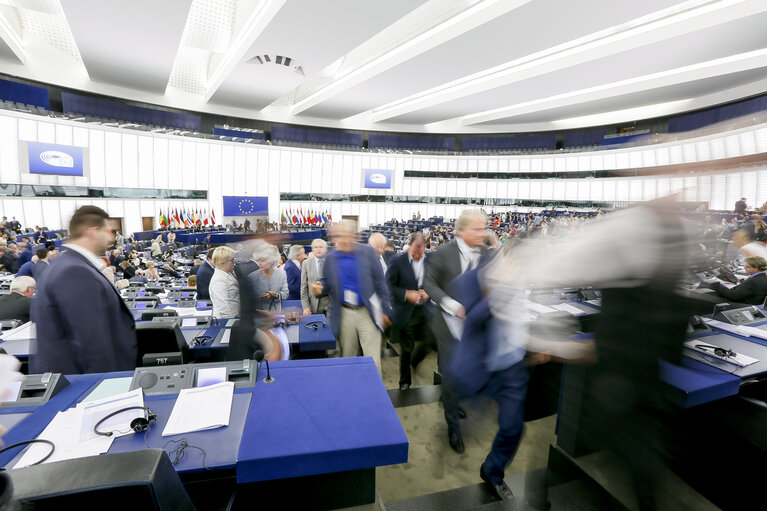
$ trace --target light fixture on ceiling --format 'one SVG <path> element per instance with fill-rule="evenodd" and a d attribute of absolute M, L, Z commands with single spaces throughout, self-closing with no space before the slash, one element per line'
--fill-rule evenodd
<path fill-rule="evenodd" d="M 306 67 L 298 64 L 296 60 L 290 57 L 273 54 L 264 54 L 262 55 L 256 55 L 245 62 L 249 64 L 264 65 L 270 65 L 283 66 L 302 76 L 306 76 Z"/>
<path fill-rule="evenodd" d="M 558 128 L 580 128 L 586 126 L 599 126 L 618 123 L 633 120 L 659 117 L 682 111 L 685 107 L 691 104 L 694 100 L 689 98 L 680 100 L 637 107 L 589 115 L 556 120 L 552 121 L 552 125 Z"/>

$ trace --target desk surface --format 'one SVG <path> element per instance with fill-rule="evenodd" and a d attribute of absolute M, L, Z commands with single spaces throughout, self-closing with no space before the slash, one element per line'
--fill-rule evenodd
<path fill-rule="evenodd" d="M 262 382 L 267 368 L 261 366 L 255 388 L 236 389 L 229 427 L 170 437 L 160 436 L 174 404 L 176 396 L 147 396 L 144 402 L 159 415 L 145 438 L 143 434 L 129 435 L 115 440 L 109 452 L 122 452 L 150 447 L 164 447 L 168 440 L 187 438 L 189 444 L 203 448 L 206 452 L 205 465 L 212 470 L 236 469 L 238 482 L 249 482 L 365 468 L 407 462 L 408 441 L 371 357 L 271 362 L 271 372 L 276 381 L 269 384 Z M 2 439 L 8 444 L 37 437 L 58 412 L 73 406 L 105 379 L 131 376 L 132 372 L 67 376 L 72 383 L 47 403 L 35 409 L 6 409 L 11 414 L 27 414 Z M 181 474 L 203 471 L 201 452 L 189 448 L 176 468 Z M 0 467 L 9 463 L 21 450 L 17 449 L 0 455 Z M 166 452 L 174 447 L 168 444 Z"/>

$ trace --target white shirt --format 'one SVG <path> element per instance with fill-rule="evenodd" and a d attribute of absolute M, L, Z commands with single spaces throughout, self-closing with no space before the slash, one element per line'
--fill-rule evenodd
<path fill-rule="evenodd" d="M 416 277 L 418 288 L 421 289 L 423 285 L 423 280 L 425 271 L 424 266 L 424 258 L 423 256 L 418 260 L 413 259 L 408 253 L 408 258 L 414 273 Z"/>
<path fill-rule="evenodd" d="M 382 268 L 383 273 L 386 274 L 387 269 L 387 265 L 383 256 L 378 256 L 379 262 Z"/>
<path fill-rule="evenodd" d="M 457 242 L 461 258 L 461 273 L 466 272 L 471 263 L 472 268 L 476 268 L 480 255 L 479 248 L 471 248 L 461 239 L 457 237 Z"/>
<path fill-rule="evenodd" d="M 239 288 L 237 279 L 231 274 L 216 268 L 209 284 L 209 293 L 213 306 L 212 316 L 218 318 L 234 318 L 239 316 L 240 310 Z"/>
<path fill-rule="evenodd" d="M 107 265 L 103 261 L 90 251 L 76 244 L 71 244 L 67 243 L 62 245 L 64 248 L 73 250 L 77 252 L 87 259 L 99 272 Z"/>

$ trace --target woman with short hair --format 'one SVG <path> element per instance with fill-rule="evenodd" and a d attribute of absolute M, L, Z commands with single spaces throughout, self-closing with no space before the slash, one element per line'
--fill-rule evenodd
<path fill-rule="evenodd" d="M 287 299 L 289 291 L 286 272 L 282 269 L 277 267 L 280 261 L 280 256 L 275 245 L 263 244 L 254 251 L 254 258 L 259 266 L 259 270 L 252 272 L 248 277 L 251 284 L 256 302 L 256 308 L 261 310 L 282 312 L 282 300 Z"/>
<path fill-rule="evenodd" d="M 234 262 L 235 252 L 230 247 L 222 246 L 214 250 L 211 260 L 215 269 L 210 281 L 209 291 L 211 300 L 213 304 L 213 310 L 212 315 L 216 318 L 234 318 L 239 316 L 240 309 L 239 286 L 236 278 L 234 274 Z"/>

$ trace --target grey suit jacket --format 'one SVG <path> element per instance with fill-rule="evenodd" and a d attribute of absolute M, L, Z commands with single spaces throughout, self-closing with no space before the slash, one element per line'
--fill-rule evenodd
<path fill-rule="evenodd" d="M 457 239 L 442 246 L 434 252 L 429 254 L 429 262 L 426 266 L 426 273 L 424 279 L 423 288 L 435 303 L 436 308 L 432 318 L 432 328 L 437 341 L 446 342 L 453 339 L 442 314 L 443 310 L 441 305 L 444 298 L 449 297 L 461 302 L 456 296 L 451 296 L 449 291 L 451 282 L 461 274 L 461 257 Z M 487 248 L 481 247 L 481 258 L 487 255 Z"/>
<path fill-rule="evenodd" d="M 302 264 L 300 287 L 300 295 L 303 309 L 310 308 L 313 314 L 326 314 L 329 303 L 329 296 L 316 297 L 311 291 L 311 284 L 320 280 L 317 270 L 315 257 L 307 260 Z M 325 259 L 327 261 L 327 253 Z"/>

